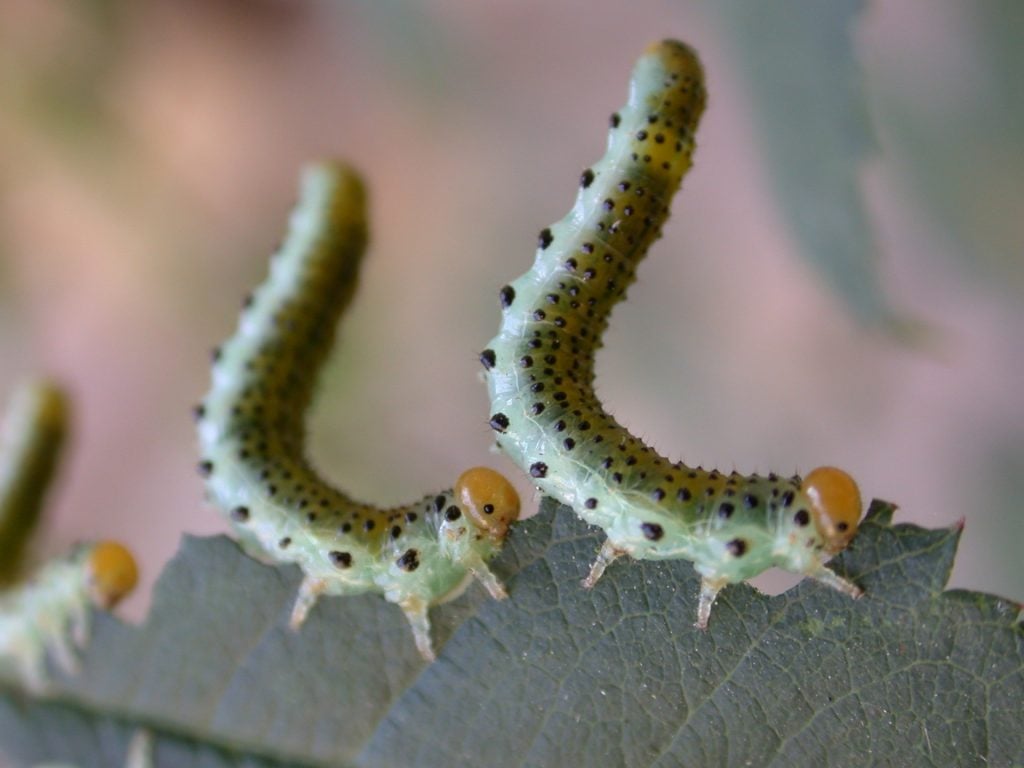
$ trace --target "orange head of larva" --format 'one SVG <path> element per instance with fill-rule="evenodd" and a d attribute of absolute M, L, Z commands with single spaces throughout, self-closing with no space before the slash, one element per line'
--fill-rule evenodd
<path fill-rule="evenodd" d="M 818 467 L 804 477 L 801 489 L 810 501 L 813 519 L 817 529 L 825 541 L 826 549 L 834 555 L 846 547 L 857 531 L 862 511 L 861 496 L 856 482 L 845 472 L 833 467 Z"/>
<path fill-rule="evenodd" d="M 518 493 L 512 485 L 502 474 L 485 467 L 475 467 L 465 471 L 458 479 L 453 490 L 457 503 L 469 520 L 479 529 L 498 541 L 504 538 L 511 523 L 517 520 L 520 512 L 520 503 Z"/>
<path fill-rule="evenodd" d="M 135 559 L 129 550 L 119 543 L 112 541 L 103 541 L 94 545 L 88 559 L 90 593 L 95 603 L 103 608 L 110 609 L 134 588 L 138 579 L 138 569 Z"/>

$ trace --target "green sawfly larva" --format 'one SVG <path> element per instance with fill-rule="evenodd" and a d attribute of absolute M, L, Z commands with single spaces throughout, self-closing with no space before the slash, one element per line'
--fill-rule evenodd
<path fill-rule="evenodd" d="M 389 510 L 356 501 L 326 482 L 305 459 L 305 415 L 312 399 L 316 375 L 331 347 L 336 323 L 352 298 L 366 241 L 365 194 L 359 176 L 341 163 L 324 163 L 308 167 L 302 176 L 299 202 L 291 217 L 288 234 L 271 263 L 268 279 L 246 299 L 236 333 L 214 352 L 211 389 L 196 410 L 202 459 L 199 465 L 210 500 L 224 512 L 246 550 L 263 559 L 298 564 L 305 575 L 291 616 L 291 626 L 298 629 L 319 596 L 379 593 L 402 609 L 411 625 L 416 646 L 425 659 L 433 659 L 428 607 L 460 593 L 473 577 L 496 599 L 504 598 L 505 590 L 485 562 L 501 548 L 511 523 L 519 516 L 519 497 L 510 483 L 495 471 L 478 466 L 463 473 L 452 488 Z"/>
<path fill-rule="evenodd" d="M 78 546 L 66 557 L 49 562 L 23 583 L 0 594 L 0 663 L 13 664 L 16 673 L 30 691 L 43 692 L 47 687 L 46 660 L 49 654 L 60 668 L 71 675 L 78 668 L 74 648 L 83 648 L 88 639 L 90 609 L 94 606 L 109 610 L 135 587 L 138 577 L 137 565 L 131 553 L 118 542 L 106 541 Z"/>
<path fill-rule="evenodd" d="M 634 279 L 636 268 L 668 218 L 670 200 L 691 164 L 694 137 L 706 98 L 702 68 L 692 48 L 668 39 L 650 47 L 634 67 L 626 106 L 612 115 L 606 155 L 582 173 L 575 206 L 563 220 L 541 231 L 533 267 L 499 291 L 502 314 L 499 333 L 481 354 L 492 405 L 490 421 L 500 448 L 528 473 L 542 491 L 569 506 L 587 522 L 603 529 L 608 536 L 583 585 L 594 586 L 609 563 L 624 555 L 642 559 L 691 559 L 702 578 L 696 626 L 705 628 L 717 593 L 727 584 L 746 580 L 773 566 L 810 577 L 853 597 L 862 591 L 824 566 L 826 561 L 849 544 L 862 514 L 859 490 L 847 473 L 829 466 L 816 469 L 802 479 L 708 471 L 667 460 L 607 414 L 594 391 L 594 356 L 611 312 Z"/>

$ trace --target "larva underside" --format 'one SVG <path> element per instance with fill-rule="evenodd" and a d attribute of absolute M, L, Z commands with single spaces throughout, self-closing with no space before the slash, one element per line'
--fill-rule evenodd
<path fill-rule="evenodd" d="M 535 262 L 529 271 L 500 290 L 502 317 L 499 332 L 482 354 L 492 405 L 491 423 L 501 449 L 529 473 L 543 492 L 572 507 L 584 520 L 605 530 L 607 538 L 584 584 L 592 587 L 609 563 L 622 555 L 650 559 L 683 558 L 691 560 L 702 577 L 697 626 L 705 628 L 717 593 L 727 584 L 748 579 L 774 565 L 809 576 L 856 598 L 861 590 L 825 567 L 824 561 L 849 543 L 861 514 L 859 491 L 850 477 L 836 468 L 819 468 L 803 479 L 707 471 L 664 459 L 607 414 L 593 391 L 594 355 L 611 311 L 634 278 L 635 269 L 668 217 L 670 200 L 691 163 L 696 128 L 706 102 L 702 72 L 696 53 L 681 42 L 665 41 L 648 48 L 633 70 L 627 106 L 613 115 L 605 157 L 583 172 L 575 206 L 564 219 L 541 232 Z"/>
<path fill-rule="evenodd" d="M 312 399 L 315 376 L 331 346 L 336 321 L 352 297 L 366 240 L 364 189 L 355 173 L 343 165 L 326 163 L 307 168 L 302 178 L 299 203 L 292 215 L 288 236 L 272 261 L 268 280 L 247 298 L 236 333 L 215 352 L 211 389 L 196 411 L 207 495 L 227 516 L 248 552 L 276 561 L 298 563 L 305 575 L 290 620 L 298 628 L 319 596 L 376 592 L 400 606 L 411 624 L 417 648 L 426 659 L 433 659 L 427 607 L 459 592 L 472 575 L 497 599 L 505 596 L 504 588 L 485 563 L 500 547 L 519 508 L 517 493 L 503 476 L 484 467 L 467 470 L 453 487 L 408 505 L 387 509 L 357 502 L 324 481 L 304 458 L 304 415 Z"/>

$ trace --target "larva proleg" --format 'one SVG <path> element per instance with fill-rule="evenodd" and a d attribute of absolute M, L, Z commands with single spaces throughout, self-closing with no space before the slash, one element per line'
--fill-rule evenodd
<path fill-rule="evenodd" d="M 492 405 L 490 421 L 500 448 L 527 472 L 542 491 L 569 506 L 588 523 L 601 527 L 608 536 L 583 584 L 593 586 L 610 563 L 623 555 L 644 559 L 686 558 L 703 577 L 696 625 L 705 628 L 717 593 L 727 584 L 746 580 L 773 566 L 812 577 L 853 597 L 861 590 L 827 568 L 826 560 L 849 544 L 862 513 L 857 485 L 846 473 L 831 467 L 818 468 L 804 478 L 720 473 L 669 461 L 630 433 L 605 411 L 594 391 L 594 356 L 614 305 L 622 300 L 639 264 L 668 218 L 670 201 L 691 163 L 696 129 L 706 101 L 702 68 L 692 48 L 670 39 L 650 47 L 634 66 L 627 105 L 612 116 L 606 155 L 582 173 L 574 207 L 563 220 L 541 231 L 533 268 L 498 291 L 502 313 L 499 333 L 481 354 Z"/>
<path fill-rule="evenodd" d="M 268 279 L 247 298 L 236 333 L 214 352 L 211 389 L 196 410 L 202 458 L 199 467 L 206 480 L 208 498 L 224 512 L 248 552 L 276 561 L 297 563 L 305 574 L 290 620 L 296 629 L 321 595 L 348 595 L 375 591 L 401 607 L 410 623 L 417 648 L 426 659 L 433 659 L 428 607 L 456 593 L 474 576 L 496 598 L 504 597 L 504 589 L 485 562 L 498 551 L 519 511 L 519 498 L 510 483 L 495 471 L 481 467 L 466 470 L 453 487 L 407 505 L 388 509 L 355 501 L 326 482 L 305 459 L 305 414 L 311 402 L 316 375 L 331 346 L 337 320 L 352 298 L 366 241 L 365 197 L 361 181 L 351 169 L 334 162 L 310 166 L 302 176 L 300 198 L 283 245 L 273 258 Z"/>

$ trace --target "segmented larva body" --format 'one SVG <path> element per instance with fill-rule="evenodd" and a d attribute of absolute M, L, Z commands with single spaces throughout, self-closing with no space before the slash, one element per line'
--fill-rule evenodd
<path fill-rule="evenodd" d="M 4 419 L 3 431 L 0 435 L 0 584 L 10 583 L 17 578 L 29 540 L 40 517 L 44 499 L 54 474 L 67 429 L 67 403 L 63 391 L 51 381 L 27 381 L 15 391 Z"/>
<path fill-rule="evenodd" d="M 606 156 L 582 174 L 575 206 L 563 220 L 542 231 L 533 268 L 500 291 L 502 318 L 499 333 L 481 355 L 492 403 L 491 423 L 501 449 L 529 473 L 543 492 L 572 507 L 584 520 L 605 530 L 607 538 L 584 584 L 592 587 L 610 562 L 623 555 L 646 559 L 690 559 L 703 578 L 697 625 L 705 628 L 715 596 L 726 584 L 746 580 L 773 566 L 809 576 L 855 597 L 861 590 L 826 568 L 823 562 L 848 544 L 860 519 L 861 503 L 855 482 L 839 469 L 819 468 L 803 479 L 707 471 L 664 459 L 606 412 L 593 391 L 594 357 L 613 306 L 623 298 L 636 268 L 668 217 L 670 200 L 690 166 L 696 128 L 705 104 L 704 76 L 696 54 L 682 42 L 664 41 L 649 48 L 634 67 L 627 106 L 613 115 Z"/>
<path fill-rule="evenodd" d="M 139 575 L 134 558 L 124 546 L 114 541 L 78 546 L 68 557 L 50 562 L 23 584 L 0 594 L 0 663 L 11 664 L 27 688 L 36 692 L 45 690 L 47 683 L 45 663 L 48 652 L 65 672 L 73 673 L 77 666 L 74 648 L 83 648 L 89 635 L 89 610 L 92 605 L 109 610 L 134 588 Z"/>
<path fill-rule="evenodd" d="M 311 401 L 315 377 L 333 342 L 334 326 L 353 295 L 366 239 L 364 190 L 356 173 L 338 163 L 309 167 L 302 176 L 299 204 L 292 215 L 288 235 L 271 263 L 269 279 L 247 298 L 236 333 L 214 353 L 211 389 L 196 412 L 208 497 L 226 514 L 247 550 L 277 562 L 297 562 L 305 575 L 290 621 L 296 629 L 320 595 L 349 595 L 374 591 L 400 606 L 410 622 L 417 647 L 426 659 L 433 659 L 427 607 L 458 593 L 475 576 L 495 599 L 506 596 L 503 587 L 485 563 L 500 547 L 519 510 L 518 496 L 509 482 L 495 471 L 480 467 L 465 471 L 452 489 L 432 494 L 413 504 L 387 509 L 355 501 L 323 480 L 306 460 L 304 415 Z"/>

